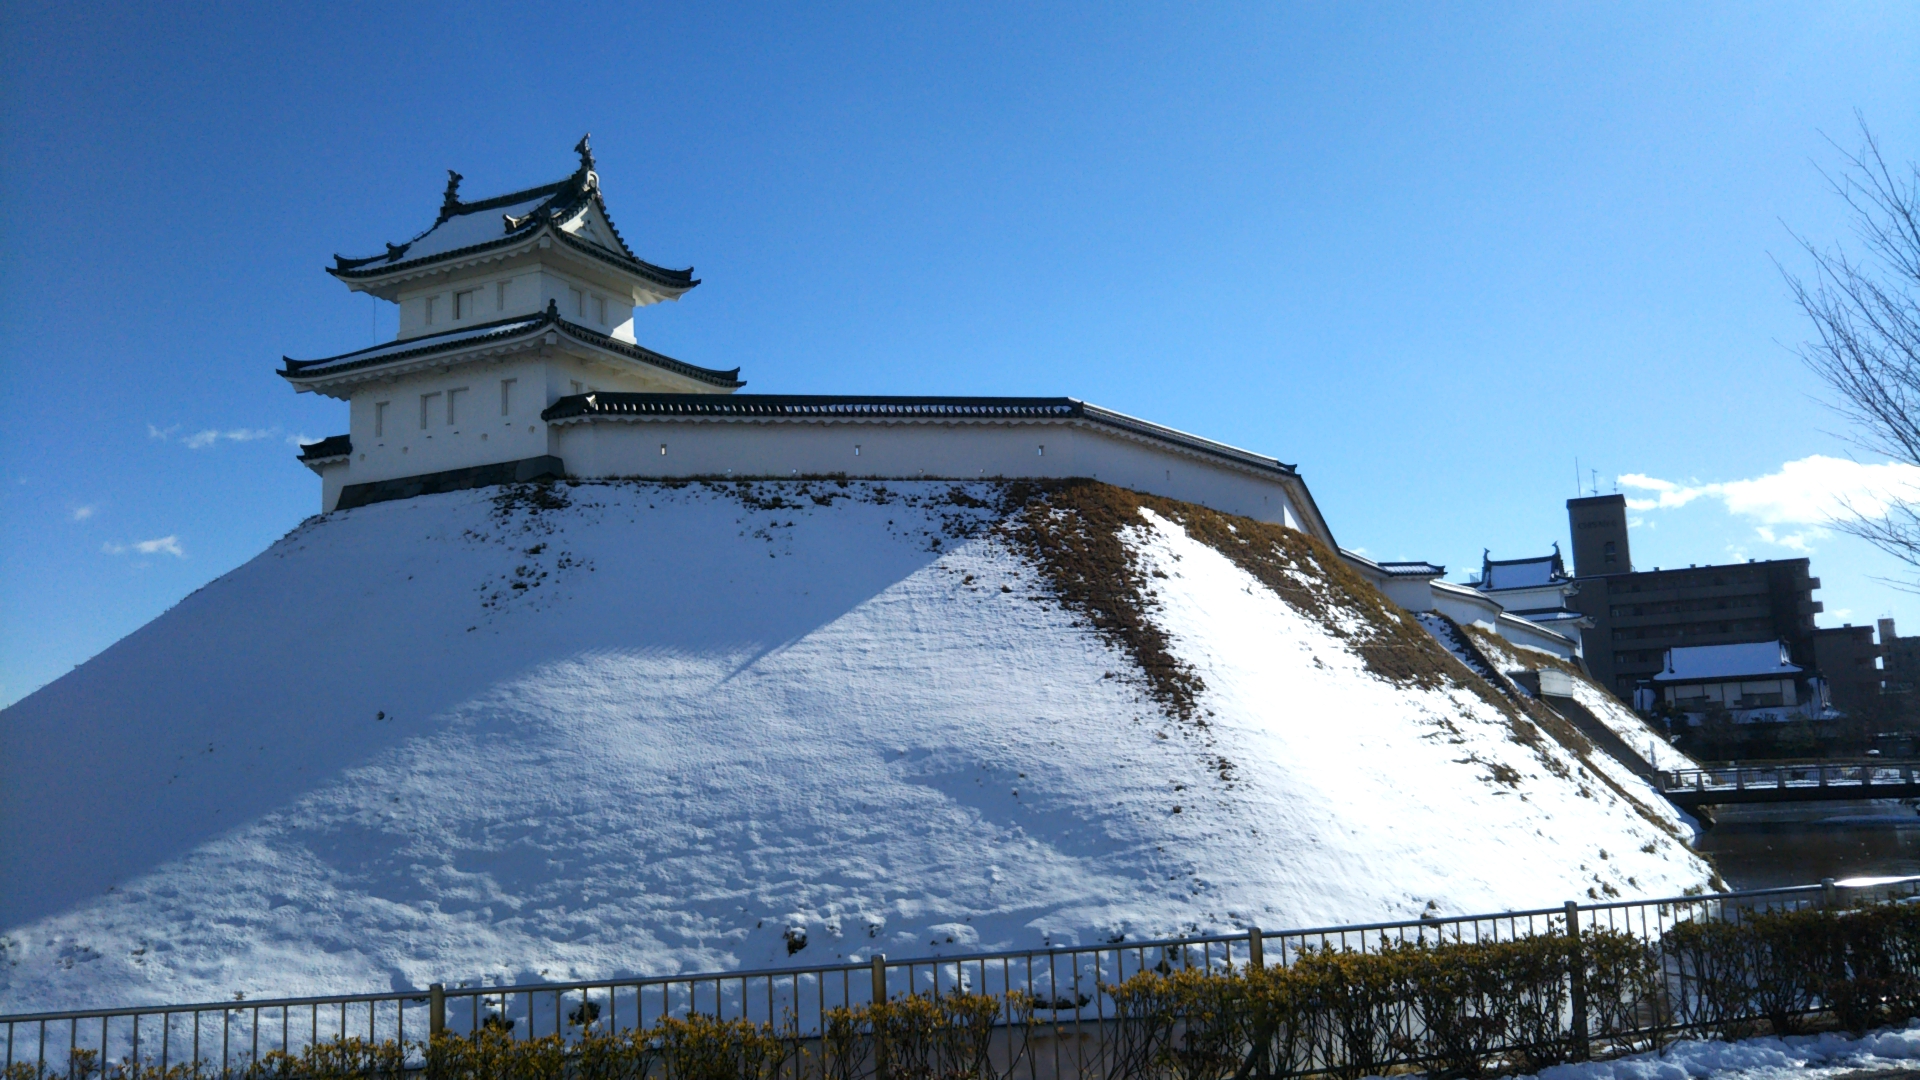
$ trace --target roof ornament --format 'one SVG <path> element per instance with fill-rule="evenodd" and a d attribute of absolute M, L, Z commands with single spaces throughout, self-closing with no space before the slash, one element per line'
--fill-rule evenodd
<path fill-rule="evenodd" d="M 389 242 L 385 245 L 387 249 L 386 258 L 389 261 L 397 261 L 406 251 L 410 244 L 401 244 L 397 245 Z"/>
<path fill-rule="evenodd" d="M 590 133 L 584 135 L 574 148 L 580 159 L 580 166 L 573 178 L 579 193 L 598 192 L 598 178 L 595 170 L 595 160 L 590 145 Z"/>
<path fill-rule="evenodd" d="M 550 297 L 546 312 L 546 316 L 550 319 L 557 319 L 559 316 L 557 305 L 557 299 Z"/>
<path fill-rule="evenodd" d="M 449 179 L 443 197 L 443 204 L 441 208 L 438 221 L 444 221 L 458 212 L 460 205 L 458 194 L 458 188 L 464 176 L 453 170 L 449 169 L 448 174 Z"/>

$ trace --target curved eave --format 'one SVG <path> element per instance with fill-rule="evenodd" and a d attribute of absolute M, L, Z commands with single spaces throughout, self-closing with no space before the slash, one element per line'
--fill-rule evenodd
<path fill-rule="evenodd" d="M 629 258 L 581 240 L 545 221 L 486 242 L 415 259 L 374 267 L 327 267 L 325 272 L 350 285 L 362 288 L 376 287 L 439 273 L 480 262 L 503 259 L 536 249 L 544 236 L 578 254 L 643 280 L 657 294 L 675 299 L 701 282 L 692 276 L 692 268 L 677 271 L 659 267 L 636 258 Z"/>
<path fill-rule="evenodd" d="M 344 385 L 558 343 L 559 338 L 715 388 L 729 390 L 743 386 L 738 368 L 723 371 L 696 366 L 570 322 L 550 312 L 527 324 L 526 317 L 502 321 L 508 328 L 496 333 L 472 336 L 473 328 L 448 332 L 447 336 L 460 335 L 456 340 L 435 342 L 432 338 L 416 339 L 418 346 L 389 352 L 390 344 L 322 360 L 300 361 L 283 357 L 284 368 L 278 373 L 298 389 L 319 391 Z"/>

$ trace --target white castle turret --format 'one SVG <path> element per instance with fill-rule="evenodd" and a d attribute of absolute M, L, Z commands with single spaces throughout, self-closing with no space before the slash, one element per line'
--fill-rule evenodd
<path fill-rule="evenodd" d="M 548 427 L 539 414 L 560 397 L 599 390 L 681 393 L 726 393 L 742 385 L 735 371 L 712 371 L 665 357 L 635 343 L 634 313 L 644 306 L 679 297 L 698 284 L 690 270 L 668 270 L 641 260 L 626 246 L 606 210 L 588 141 L 581 139 L 579 169 L 560 182 L 473 202 L 460 201 L 458 173 L 451 174 L 437 220 L 415 239 L 368 258 L 337 257 L 329 272 L 349 286 L 399 306 L 399 335 L 388 344 L 311 362 L 286 358 L 282 375 L 296 388 L 349 401 L 350 432 L 304 448 L 303 461 L 323 477 L 323 510 L 442 488 L 559 474 Z M 441 473 L 474 471 L 474 476 L 434 478 Z"/>
<path fill-rule="evenodd" d="M 350 432 L 304 447 L 301 460 L 323 478 L 322 511 L 446 490 L 544 478 L 780 478 L 819 476 L 908 480 L 1087 477 L 1298 528 L 1334 542 L 1297 470 L 1285 463 L 1068 398 L 904 397 L 738 394 L 740 369 L 714 370 L 664 356 L 636 342 L 635 311 L 698 286 L 690 270 L 669 270 L 641 260 L 626 246 L 605 207 L 588 140 L 580 140 L 575 173 L 556 183 L 473 202 L 459 198 L 459 174 L 451 172 L 438 218 L 419 237 L 370 258 L 337 258 L 329 272 L 349 286 L 400 306 L 399 332 L 394 342 L 309 362 L 286 358 L 281 375 L 297 388 L 349 401 Z"/>

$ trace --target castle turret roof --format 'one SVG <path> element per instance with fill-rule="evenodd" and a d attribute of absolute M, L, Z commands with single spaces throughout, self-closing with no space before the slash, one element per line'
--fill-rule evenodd
<path fill-rule="evenodd" d="M 310 389 L 380 370 L 381 375 L 430 363 L 444 363 L 452 354 L 486 350 L 509 349 L 538 343 L 550 332 L 581 344 L 690 379 L 696 382 L 729 390 L 745 385 L 738 377 L 740 368 L 721 370 L 699 367 L 561 318 L 552 302 L 544 313 L 514 317 L 436 334 L 407 338 L 328 358 L 301 361 L 285 356 L 280 374 L 298 388 Z"/>
<path fill-rule="evenodd" d="M 534 245 L 544 237 L 572 252 L 638 278 L 647 290 L 674 298 L 699 284 L 691 268 L 676 271 L 641 260 L 626 244 L 606 211 L 587 138 L 575 147 L 580 156 L 579 169 L 561 181 L 471 202 L 460 200 L 458 189 L 462 176 L 451 170 L 438 217 L 429 228 L 403 244 L 387 243 L 385 253 L 357 258 L 336 255 L 328 272 L 340 280 L 362 287 L 392 278 L 412 276 L 474 257 L 496 255 L 523 244 Z M 582 223 L 582 217 L 591 213 L 597 220 Z"/>

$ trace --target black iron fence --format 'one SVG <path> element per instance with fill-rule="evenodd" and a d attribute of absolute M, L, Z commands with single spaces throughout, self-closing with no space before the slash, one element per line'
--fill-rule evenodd
<path fill-rule="evenodd" d="M 704 1017 L 764 1024 L 799 1050 L 818 1046 L 836 1011 L 912 996 L 987 995 L 1000 1001 L 994 1072 L 1014 1080 L 1095 1077 L 1117 1080 L 1108 1046 L 1125 1011 L 1113 990 L 1142 972 L 1236 974 L 1293 966 L 1330 953 L 1372 954 L 1406 947 L 1567 939 L 1577 959 L 1581 941 L 1601 931 L 1653 949 L 1666 1000 L 1613 1008 L 1602 1032 L 1590 1020 L 1579 962 L 1569 969 L 1563 994 L 1549 1001 L 1549 1023 L 1584 1054 L 1597 1037 L 1601 1052 L 1647 1045 L 1675 1032 L 1710 1026 L 1692 1000 L 1706 975 L 1662 945 L 1684 924 L 1739 923 L 1755 914 L 1920 900 L 1920 877 L 1645 900 L 1566 904 L 1554 908 L 1315 928 L 902 960 L 876 955 L 866 962 L 777 969 L 537 984 L 432 986 L 399 992 L 0 1015 L 7 1076 L 72 1075 L 113 1062 L 213 1076 L 242 1075 L 262 1061 L 343 1039 L 398 1044 L 414 1067 L 423 1065 L 426 1042 L 435 1035 L 483 1036 L 525 1041 L 555 1038 L 563 1047 L 596 1037 L 647 1032 L 667 1018 Z M 1288 1072 L 1341 1072 L 1342 1065 L 1323 1053 Z M 798 1051 L 784 1065 L 796 1079 L 821 1073 Z M 1767 1018 L 1757 1005 L 1745 1015 L 1714 1014 L 1711 1026 Z M 1408 1039 L 1424 1021 L 1410 1005 L 1398 1021 Z M 1387 1064 L 1420 1064 L 1420 1055 L 1409 1049 Z"/>

